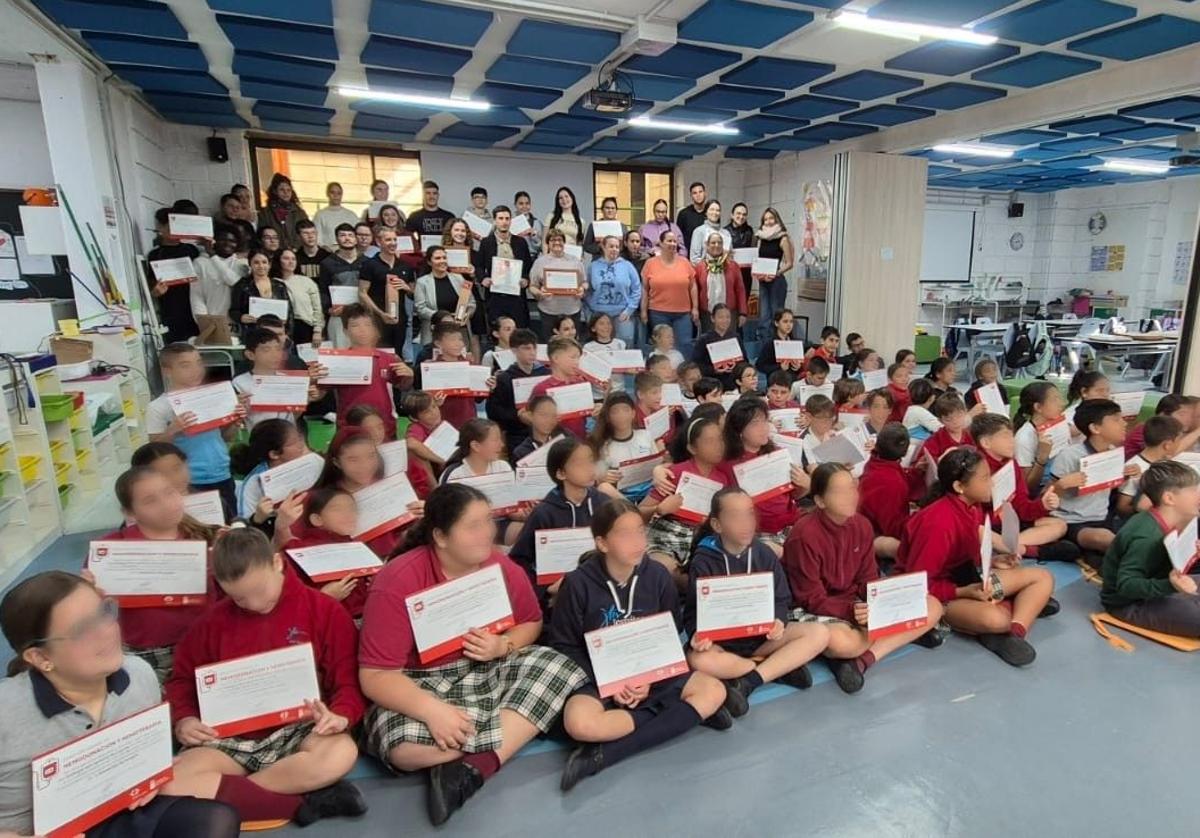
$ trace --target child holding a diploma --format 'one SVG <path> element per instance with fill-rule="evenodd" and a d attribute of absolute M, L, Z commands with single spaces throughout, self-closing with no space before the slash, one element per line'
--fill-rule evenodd
<path fill-rule="evenodd" d="M 434 325 L 431 362 L 440 362 L 468 361 L 467 348 L 462 328 L 456 322 L 444 322 Z M 476 416 L 476 397 L 469 395 L 444 395 L 440 405 L 441 418 L 460 430 L 465 424 Z M 417 389 L 422 389 L 425 384 L 417 367 L 418 376 L 414 385 Z M 494 379 L 489 379 L 489 384 L 494 385 Z"/>
<path fill-rule="evenodd" d="M 510 461 L 516 464 L 554 439 L 567 433 L 559 424 L 557 406 L 551 397 L 543 395 L 531 399 L 526 409 L 530 421 L 529 428 L 529 435 L 510 450 Z"/>
<path fill-rule="evenodd" d="M 719 490 L 713 497 L 710 514 L 695 535 L 693 553 L 688 566 L 689 580 L 684 615 L 685 631 L 691 637 L 687 655 L 689 663 L 695 670 L 722 679 L 727 689 L 725 707 L 735 719 L 749 711 L 749 696 L 764 683 L 777 682 L 799 689 L 811 688 L 812 679 L 806 664 L 826 649 L 831 636 L 825 625 L 816 622 L 788 622 L 792 596 L 784 570 L 777 555 L 755 538 L 756 519 L 753 500 L 741 489 L 730 487 Z M 767 633 L 753 637 L 717 641 L 697 638 L 697 589 L 707 579 L 714 577 L 732 577 L 739 574 L 772 574 L 774 587 L 775 621 Z"/>
<path fill-rule="evenodd" d="M 944 454 L 952 448 L 963 446 L 973 446 L 975 443 L 968 430 L 971 416 L 958 393 L 948 393 L 936 397 L 930 408 L 930 412 L 943 426 L 924 441 L 919 458 L 927 456 L 930 462 L 936 465 Z M 974 410 L 983 412 L 982 404 Z M 923 460 L 917 459 L 918 464 Z"/>
<path fill-rule="evenodd" d="M 1124 525 L 1106 554 L 1103 566 L 1104 583 L 1100 595 L 1104 607 L 1118 619 L 1155 631 L 1183 637 L 1200 638 L 1200 597 L 1197 593 L 1200 577 L 1194 573 L 1195 564 L 1180 570 L 1172 561 L 1163 538 L 1174 532 L 1182 534 L 1200 513 L 1200 488 L 1196 471 L 1184 464 L 1165 459 L 1151 465 L 1141 476 L 1141 490 L 1153 506 L 1150 510 L 1138 512 Z M 1186 551 L 1195 552 L 1197 545 L 1182 545 Z"/>
<path fill-rule="evenodd" d="M 1179 446 L 1184 436 L 1184 429 L 1179 420 L 1169 415 L 1158 414 L 1150 417 L 1140 428 L 1142 440 L 1139 450 L 1129 461 L 1143 473 L 1155 462 L 1171 459 L 1180 450 Z M 1117 491 L 1116 514 L 1122 518 L 1128 518 L 1136 512 L 1150 507 L 1150 503 L 1140 489 L 1140 475 L 1128 478 Z"/>
<path fill-rule="evenodd" d="M 677 515 L 685 498 L 676 492 L 681 475 L 688 473 L 712 480 L 724 487 L 730 485 L 728 478 L 719 468 L 725 457 L 725 444 L 719 419 L 700 415 L 698 409 L 673 438 L 670 450 L 671 466 L 658 466 L 663 472 L 639 507 L 648 522 L 648 556 L 668 569 L 680 590 L 686 588 L 696 519 L 686 520 Z M 671 488 L 669 492 L 659 487 L 659 482 Z"/>
<path fill-rule="evenodd" d="M 881 431 L 885 424 L 891 421 L 890 417 L 894 407 L 894 399 L 889 389 L 883 388 L 867 393 L 862 405 L 867 409 L 867 416 L 865 427 L 869 434 L 876 435 Z"/>
<path fill-rule="evenodd" d="M 365 694 L 374 703 L 365 722 L 368 749 L 398 772 L 429 771 L 428 813 L 434 825 L 442 824 L 531 739 L 551 728 L 570 693 L 586 680 L 583 671 L 562 654 L 535 644 L 542 630 L 541 610 L 526 571 L 494 548 L 495 528 L 487 498 L 475 488 L 453 483 L 437 487 L 428 498 L 428 514 L 409 531 L 404 551 L 377 574 L 365 611 L 359 655 L 360 678 Z M 408 606 L 413 595 L 498 565 L 513 626 L 500 634 L 473 628 L 462 639 L 462 647 L 423 661 Z"/>
<path fill-rule="evenodd" d="M 460 428 L 458 448 L 446 463 L 439 479 L 440 484 L 482 476 L 513 473 L 513 467 L 503 458 L 504 442 L 498 425 L 489 419 L 471 418 Z M 496 520 L 502 544 L 511 545 L 516 538 L 529 512 L 524 506 L 519 510 Z"/>
<path fill-rule="evenodd" d="M 234 377 L 232 384 L 246 405 L 247 412 L 246 423 L 251 430 L 260 422 L 274 418 L 296 425 L 298 414 L 302 414 L 307 407 L 301 406 L 292 410 L 276 411 L 255 410 L 251 402 L 258 387 L 254 378 L 277 376 L 285 368 L 286 352 L 284 346 L 285 338 L 268 328 L 253 327 L 242 337 L 243 353 L 252 366 L 250 370 Z M 320 400 L 321 394 L 310 381 L 308 389 L 309 402 Z"/>
<path fill-rule="evenodd" d="M 538 383 L 531 392 L 531 397 L 546 394 L 554 388 L 581 383 L 587 383 L 587 379 L 578 371 L 582 351 L 580 345 L 573 339 L 555 337 L 550 340 L 547 346 L 547 353 L 549 360 L 549 378 Z M 586 416 L 576 416 L 562 418 L 562 424 L 565 429 L 580 439 L 586 438 Z"/>
<path fill-rule="evenodd" d="M 637 427 L 637 406 L 629 394 L 622 390 L 608 395 L 600 408 L 594 428 L 588 440 L 596 457 L 596 474 L 599 490 L 612 497 L 626 497 L 632 500 L 640 500 L 649 489 L 649 482 L 618 489 L 621 477 L 620 468 L 621 463 L 644 458 L 662 450 L 661 444 L 654 440 L 646 429 Z"/>
<path fill-rule="evenodd" d="M 911 403 L 908 387 L 912 374 L 912 368 L 905 363 L 898 361 L 887 368 L 888 383 L 886 388 L 892 397 L 893 403 L 891 412 L 888 417 L 888 421 L 902 422 L 907 409 Z"/>
<path fill-rule="evenodd" d="M 860 494 L 859 511 L 870 523 L 875 534 L 874 550 L 878 558 L 895 559 L 904 526 L 910 515 L 910 504 L 925 494 L 925 480 L 921 474 L 902 465 L 910 445 L 908 432 L 901 423 L 892 422 L 884 425 L 875 437 L 875 443 L 860 480 L 859 490 Z"/>
<path fill-rule="evenodd" d="M 732 390 L 740 396 L 758 394 L 758 372 L 752 365 L 743 361 L 735 365 L 732 372 L 733 386 Z"/>
<path fill-rule="evenodd" d="M 170 792 L 221 801 L 234 806 L 243 821 L 291 820 L 302 826 L 326 817 L 357 816 L 366 813 L 366 802 L 357 788 L 343 779 L 357 760 L 358 748 L 349 731 L 361 720 L 366 704 L 359 689 L 356 668 L 357 632 L 350 617 L 333 599 L 305 585 L 295 573 L 286 572 L 283 557 L 273 552 L 270 542 L 257 530 L 244 528 L 227 531 L 213 547 L 213 571 L 226 596 L 197 622 L 178 646 L 173 673 L 164 691 L 171 706 L 175 737 L 184 748 L 175 763 L 175 777 L 167 787 Z M 196 676 L 196 668 L 303 643 L 312 643 L 320 694 L 305 702 L 309 720 L 223 738 L 202 722 Z"/>
<path fill-rule="evenodd" d="M 981 645 L 1015 667 L 1032 663 L 1037 654 L 1025 637 L 1053 594 L 1054 578 L 1045 568 L 1019 566 L 1018 558 L 994 555 L 987 579 L 981 575 L 981 536 L 991 537 L 990 527 L 984 528 L 983 504 L 991 500 L 991 474 L 982 454 L 972 447 L 958 447 L 946 453 L 937 464 L 938 482 L 934 489 L 936 499 L 910 518 L 905 526 L 896 560 L 896 573 L 927 572 L 929 592 L 943 604 L 945 621 L 957 631 L 976 636 Z"/>
<path fill-rule="evenodd" d="M 186 514 L 182 495 L 170 481 L 152 468 L 143 466 L 129 469 L 119 476 L 115 484 L 115 494 L 128 523 L 99 540 L 156 541 L 200 540 L 212 544 L 217 530 L 197 522 Z M 195 605 L 128 608 L 122 611 L 120 619 L 123 637 L 128 652 L 146 661 L 163 682 L 171 672 L 174 647 L 210 604 L 219 597 L 215 582 L 210 578 L 207 602 Z M 85 578 L 91 574 L 84 570 Z"/>
<path fill-rule="evenodd" d="M 942 603 L 927 594 L 928 620 L 924 626 L 870 640 L 867 633 L 867 584 L 880 578 L 873 546 L 874 535 L 870 523 L 858 512 L 859 494 L 853 474 L 842 464 L 828 463 L 818 466 L 812 476 L 812 494 L 817 508 L 799 519 L 785 544 L 783 562 L 795 607 L 791 618 L 802 624 L 820 624 L 828 629 L 828 645 L 824 653 L 840 688 L 849 695 L 863 688 L 865 672 L 883 657 L 929 633 L 941 619 Z M 928 635 L 931 642 L 941 644 L 935 632 Z"/>
<path fill-rule="evenodd" d="M 1046 381 L 1035 381 L 1022 388 L 1019 398 L 1018 409 L 1013 420 L 1016 427 L 1015 440 L 1015 461 L 1024 469 L 1026 484 L 1030 492 L 1036 492 L 1047 482 L 1053 459 L 1060 451 L 1056 451 L 1050 429 L 1061 423 L 1060 434 L 1066 429 L 1066 436 L 1060 436 L 1065 444 L 1069 439 L 1069 429 L 1064 428 L 1070 423 L 1062 416 L 1066 403 L 1056 384 Z"/>
<path fill-rule="evenodd" d="M 701 334 L 693 345 L 691 360 L 699 364 L 704 376 L 718 379 L 723 389 L 734 389 L 733 365 L 722 365 L 722 369 L 717 371 L 708 349 L 710 344 L 733 338 L 737 339 L 743 358 L 747 357 L 744 345 L 733 324 L 733 317 L 729 306 L 723 303 L 718 303 L 713 307 L 710 330 Z"/>
<path fill-rule="evenodd" d="M 608 699 L 600 699 L 585 635 L 590 631 L 665 612 L 672 614 L 677 630 L 682 630 L 678 593 L 667 569 L 646 557 L 646 532 L 641 513 L 630 502 L 617 498 L 596 512 L 591 524 L 596 550 L 585 554 L 578 569 L 564 576 L 553 615 L 550 631 L 551 646 L 568 657 L 588 675 L 567 701 L 563 716 L 565 731 L 581 745 L 569 756 L 559 786 L 567 792 L 580 781 L 624 759 L 677 737 L 700 723 L 722 731 L 733 724 L 723 705 L 727 691 L 718 679 L 700 672 L 686 673 L 640 687 L 625 687 Z"/>
<path fill-rule="evenodd" d="M 349 492 L 336 487 L 315 488 L 306 493 L 302 520 L 292 527 L 292 536 L 284 546 L 284 551 L 324 545 L 354 542 L 353 534 L 358 531 L 357 507 L 353 495 Z M 372 580 L 372 576 L 357 576 L 351 575 L 322 584 L 312 582 L 293 560 L 292 570 L 313 587 L 341 603 L 351 617 L 357 620 L 361 618 Z M 386 561 L 388 556 L 379 556 Z"/>
<path fill-rule="evenodd" d="M 274 529 L 267 523 L 274 517 L 276 502 L 266 495 L 261 480 L 262 473 L 272 468 L 297 459 L 310 453 L 305 439 L 295 424 L 281 419 L 268 419 L 257 424 L 251 432 L 247 443 L 234 448 L 231 454 L 232 463 L 238 472 L 244 475 L 239 492 L 238 515 L 256 526 L 267 529 L 269 535 Z"/>
<path fill-rule="evenodd" d="M 0 630 L 17 655 L 8 664 L 7 677 L 0 681 L 0 743 L 0 834 L 12 838 L 34 834 L 34 823 L 31 763 L 39 755 L 160 704 L 160 686 L 147 663 L 123 653 L 115 603 L 102 598 L 92 585 L 80 577 L 58 570 L 35 575 L 14 586 L 0 602 Z M 142 795 L 136 803 L 86 830 L 88 838 L 235 838 L 241 829 L 236 811 L 221 803 L 159 792 Z M 108 801 L 95 800 L 96 807 Z"/>
<path fill-rule="evenodd" d="M 378 323 L 373 313 L 363 305 L 357 303 L 344 306 L 342 310 L 341 321 L 351 349 L 368 351 L 372 353 L 372 375 L 370 383 L 339 385 L 335 387 L 338 427 L 345 426 L 347 413 L 358 404 L 370 404 L 382 415 L 390 417 L 394 415 L 392 387 L 404 389 L 412 386 L 413 370 L 400 360 L 396 354 L 378 348 L 381 337 Z M 388 440 L 396 438 L 394 423 L 389 423 Z"/>
<path fill-rule="evenodd" d="M 227 441 L 236 431 L 236 424 L 191 434 L 186 429 L 195 422 L 195 416 L 189 413 L 177 417 L 170 402 L 169 392 L 201 386 L 204 382 L 206 372 L 199 351 L 188 343 L 171 343 L 162 349 L 158 355 L 167 391 L 152 401 L 146 408 L 146 429 L 151 441 L 173 443 L 187 454 L 194 492 L 219 490 L 227 521 L 237 515 L 235 485 L 232 477 Z M 244 416 L 245 408 L 239 405 L 236 411 Z"/>
<path fill-rule="evenodd" d="M 148 442 L 136 448 L 131 457 L 131 467 L 150 467 L 166 478 L 180 494 L 185 496 L 191 492 L 191 477 L 186 454 L 178 446 L 168 442 Z"/>

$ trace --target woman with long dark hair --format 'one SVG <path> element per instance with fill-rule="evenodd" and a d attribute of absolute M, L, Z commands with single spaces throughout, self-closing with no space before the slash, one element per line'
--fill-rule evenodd
<path fill-rule="evenodd" d="M 775 275 L 770 277 L 757 277 L 759 289 L 759 334 L 769 335 L 773 327 L 774 312 L 788 305 L 788 291 L 786 275 L 793 266 L 795 258 L 794 246 L 780 215 L 774 208 L 769 207 L 762 213 L 759 229 L 756 234 L 759 258 L 779 260 Z"/>
<path fill-rule="evenodd" d="M 564 185 L 557 190 L 555 196 L 555 208 L 547 217 L 544 223 L 545 230 L 557 229 L 563 232 L 568 244 L 581 245 L 583 240 L 584 226 L 579 213 L 578 205 L 574 192 L 568 187 Z"/>
<path fill-rule="evenodd" d="M 258 212 L 258 222 L 260 227 L 269 227 L 275 230 L 281 239 L 281 243 L 290 247 L 299 247 L 301 243 L 296 226 L 300 221 L 308 218 L 307 214 L 300 204 L 292 183 L 289 177 L 277 171 L 272 177 L 267 189 L 267 204 Z"/>

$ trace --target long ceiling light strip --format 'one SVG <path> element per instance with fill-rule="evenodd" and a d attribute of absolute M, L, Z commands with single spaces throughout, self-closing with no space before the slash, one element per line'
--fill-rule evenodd
<path fill-rule="evenodd" d="M 994 45 L 999 39 L 994 36 L 980 34 L 965 28 L 939 26 L 875 18 L 861 12 L 841 11 L 831 15 L 831 20 L 838 25 L 847 28 L 885 36 L 915 41 L 925 38 L 950 41 L 980 46 Z"/>
<path fill-rule="evenodd" d="M 694 133 L 705 133 L 725 135 L 735 135 L 739 133 L 738 129 L 718 123 L 704 124 L 661 120 L 645 116 L 638 116 L 627 121 L 630 126 L 652 129 L 658 129 L 676 131 L 686 131 Z"/>
<path fill-rule="evenodd" d="M 348 87 L 339 87 L 336 92 L 349 98 L 406 104 L 422 107 L 456 110 L 487 111 L 492 105 L 487 101 L 434 96 Z"/>

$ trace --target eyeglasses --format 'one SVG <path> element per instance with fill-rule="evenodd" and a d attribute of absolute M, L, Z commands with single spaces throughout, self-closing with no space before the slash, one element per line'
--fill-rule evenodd
<path fill-rule="evenodd" d="M 43 646 L 52 642 L 61 642 L 76 643 L 94 638 L 101 630 L 109 627 L 117 621 L 119 614 L 119 605 L 115 599 L 104 599 L 96 613 L 89 617 L 83 619 L 69 629 L 66 634 L 55 637 L 48 637 L 35 640 L 29 643 L 27 648 Z"/>

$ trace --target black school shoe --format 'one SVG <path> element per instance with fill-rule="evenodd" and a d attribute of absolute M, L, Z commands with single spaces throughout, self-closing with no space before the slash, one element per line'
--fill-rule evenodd
<path fill-rule="evenodd" d="M 324 788 L 303 795 L 304 801 L 293 817 L 293 821 L 299 826 L 304 827 L 324 818 L 339 817 L 356 817 L 367 813 L 368 806 L 361 792 L 350 782 L 342 780 Z"/>
<path fill-rule="evenodd" d="M 1038 616 L 1040 619 L 1051 617 L 1059 613 L 1061 609 L 1060 603 L 1054 598 L 1050 597 Z"/>
<path fill-rule="evenodd" d="M 805 690 L 810 688 L 813 682 L 811 674 L 806 665 L 803 665 L 779 677 L 776 682 L 798 689 Z"/>
<path fill-rule="evenodd" d="M 1037 558 L 1039 562 L 1059 561 L 1064 562 L 1074 562 L 1081 557 L 1082 552 L 1078 546 L 1071 541 L 1062 540 L 1039 546 Z"/>
<path fill-rule="evenodd" d="M 845 694 L 855 694 L 863 688 L 865 681 L 864 674 L 858 668 L 856 660 L 828 659 L 826 661 L 833 674 L 838 685 Z"/>
<path fill-rule="evenodd" d="M 569 756 L 560 780 L 560 791 L 569 792 L 580 780 L 595 775 L 604 768 L 603 750 L 599 744 L 588 744 L 577 747 Z"/>
<path fill-rule="evenodd" d="M 912 643 L 921 647 L 931 649 L 937 648 L 943 645 L 952 630 L 943 621 L 939 623 L 924 634 L 913 640 Z"/>
<path fill-rule="evenodd" d="M 739 718 L 747 714 L 749 710 L 748 694 L 750 693 L 741 677 L 723 681 L 726 687 L 726 696 L 723 706 L 734 719 Z"/>
<path fill-rule="evenodd" d="M 429 782 L 427 804 L 429 817 L 434 826 L 439 826 L 445 823 L 453 813 L 463 806 L 467 800 L 483 786 L 484 782 L 482 775 L 473 767 L 461 761 L 457 761 L 436 766 L 429 770 Z"/>
<path fill-rule="evenodd" d="M 979 643 L 1011 666 L 1020 667 L 1031 664 L 1036 659 L 1036 650 L 1025 639 L 1017 637 L 1011 634 L 983 634 L 976 636 Z"/>
<path fill-rule="evenodd" d="M 729 711 L 723 706 L 708 718 L 702 721 L 701 725 L 717 731 L 724 731 L 730 729 L 733 725 L 733 718 Z"/>

